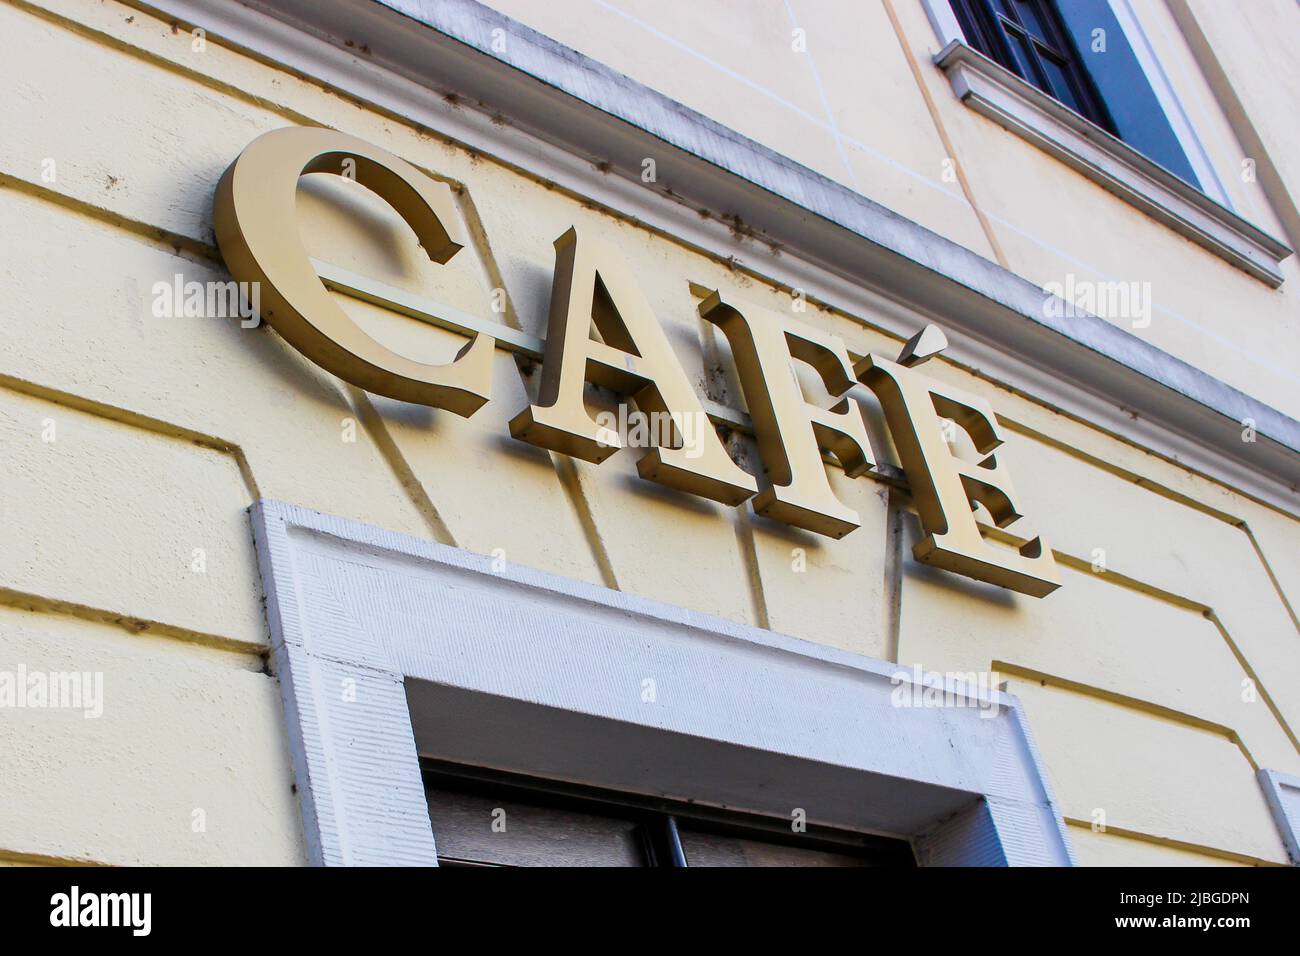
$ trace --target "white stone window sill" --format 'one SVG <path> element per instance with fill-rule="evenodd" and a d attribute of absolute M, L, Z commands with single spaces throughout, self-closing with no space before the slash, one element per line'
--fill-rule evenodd
<path fill-rule="evenodd" d="M 968 106 L 1059 159 L 1120 198 L 1275 289 L 1284 281 L 1279 264 L 1293 253 L 1291 249 L 1130 146 L 961 41 L 953 39 L 935 58 L 935 63 L 945 72 L 958 98 Z"/>

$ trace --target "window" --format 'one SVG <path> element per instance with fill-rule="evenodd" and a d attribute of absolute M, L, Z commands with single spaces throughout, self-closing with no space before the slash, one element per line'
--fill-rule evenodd
<path fill-rule="evenodd" d="M 744 867 L 767 866 L 915 866 L 911 848 L 907 841 L 808 825 L 807 832 L 794 833 L 788 821 L 653 800 L 456 765 L 428 762 L 422 767 L 430 816 L 441 866 L 665 866 Z"/>
<path fill-rule="evenodd" d="M 943 47 L 933 60 L 964 104 L 1041 150 L 1051 154 L 1115 196 L 1273 288 L 1283 284 L 1281 262 L 1292 254 L 1287 245 L 1237 214 L 1210 157 L 1176 91 L 1131 0 L 921 0 Z"/>
<path fill-rule="evenodd" d="M 954 11 L 969 42 L 983 53 L 1085 117 L 1112 133 L 1116 130 L 1081 60 L 1052 0 L 953 0 Z"/>
<path fill-rule="evenodd" d="M 1156 162 L 1192 186 L 1201 185 L 1138 56 L 1108 0 L 950 0 L 967 44 Z"/>

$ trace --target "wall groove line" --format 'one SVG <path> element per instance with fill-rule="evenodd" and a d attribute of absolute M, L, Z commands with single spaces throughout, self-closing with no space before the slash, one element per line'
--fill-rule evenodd
<path fill-rule="evenodd" d="M 46 401 L 59 406 L 140 429 L 163 437 L 193 444 L 229 455 L 239 471 L 250 501 L 257 500 L 261 495 L 246 456 L 241 447 L 236 443 L 168 421 L 0 372 L 0 386 L 13 392 Z"/>
<path fill-rule="evenodd" d="M 1217 734 L 1235 745 L 1254 771 L 1261 769 L 1245 742 L 1234 728 L 1193 714 L 1147 700 L 1001 660 L 996 659 L 990 662 L 990 668 L 1000 674 L 1038 682 L 1043 685 L 1054 687 L 1165 719 L 1189 727 Z"/>
<path fill-rule="evenodd" d="M 34 613 L 60 615 L 88 622 L 113 626 L 134 635 L 142 634 L 261 660 L 269 653 L 269 646 L 192 630 L 158 621 L 0 586 L 0 605 Z"/>
<path fill-rule="evenodd" d="M 1108 826 L 1100 832 L 1111 835 L 1140 842 L 1194 853 L 1232 862 L 1242 863 L 1254 866 L 1272 867 L 1284 865 L 1278 863 L 1228 851 L 1215 847 L 1187 842 L 1130 829 Z M 1068 826 L 1092 831 L 1092 822 L 1066 816 L 1062 818 Z"/>

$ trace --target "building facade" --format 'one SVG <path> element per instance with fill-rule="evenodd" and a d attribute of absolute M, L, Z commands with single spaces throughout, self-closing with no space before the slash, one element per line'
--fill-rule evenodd
<path fill-rule="evenodd" d="M 0 6 L 7 97 L 0 154 L 5 333 L 0 350 L 0 861 L 15 864 L 1289 865 L 1300 861 L 1300 264 L 1299 6 L 1287 0 L 765 0 L 754 2 L 307 0 L 10 0 Z"/>

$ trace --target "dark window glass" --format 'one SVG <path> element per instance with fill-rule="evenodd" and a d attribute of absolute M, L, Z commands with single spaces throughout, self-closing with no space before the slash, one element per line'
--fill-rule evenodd
<path fill-rule="evenodd" d="M 968 44 L 1193 185 L 1200 185 L 1185 152 L 1107 0 L 950 0 Z"/>
<path fill-rule="evenodd" d="M 1108 112 L 1097 93 L 1052 0 L 952 0 L 952 5 L 966 36 L 973 46 L 1065 105 L 1113 133 L 1115 129 Z"/>
<path fill-rule="evenodd" d="M 637 820 L 593 812 L 589 806 L 561 807 L 506 792 L 472 792 L 463 786 L 429 783 L 425 784 L 440 862 L 445 864 L 515 866 L 645 866 Z"/>
<path fill-rule="evenodd" d="M 1036 38 L 1045 43 L 1050 42 L 1050 36 L 1042 14 L 1038 8 L 1038 4 L 1029 0 L 1017 0 L 1014 5 L 1020 23 Z"/>
<path fill-rule="evenodd" d="M 793 833 L 788 821 L 705 809 L 455 765 L 428 762 L 423 769 L 427 798 L 440 864 L 454 866 L 913 866 L 914 859 L 907 841 L 810 826 L 806 832 Z"/>
<path fill-rule="evenodd" d="M 687 866 L 698 867 L 862 867 L 876 865 L 869 857 L 845 852 L 839 848 L 820 845 L 790 845 L 727 834 L 703 832 L 682 827 L 679 831 Z"/>
<path fill-rule="evenodd" d="M 1040 61 L 1055 94 L 1065 105 L 1069 106 L 1077 112 L 1082 112 L 1082 102 L 1071 81 L 1067 64 L 1050 55 L 1044 55 Z"/>

